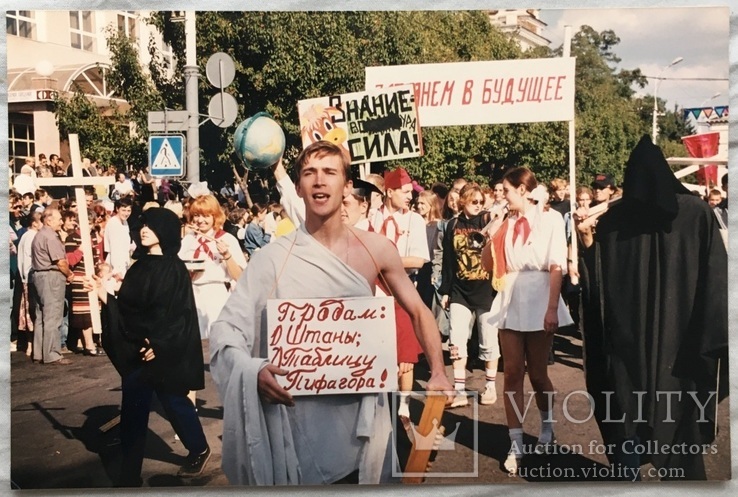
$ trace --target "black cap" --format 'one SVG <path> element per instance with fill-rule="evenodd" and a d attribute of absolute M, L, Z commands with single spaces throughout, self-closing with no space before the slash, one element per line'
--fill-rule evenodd
<path fill-rule="evenodd" d="M 596 174 L 593 182 L 592 183 L 592 187 L 597 188 L 606 188 L 608 187 L 615 188 L 615 182 L 612 176 L 608 174 L 601 173 Z"/>
<path fill-rule="evenodd" d="M 353 188 L 352 193 L 359 196 L 369 199 L 371 192 L 375 192 L 382 195 L 381 191 L 377 186 L 372 183 L 359 179 L 353 179 Z"/>

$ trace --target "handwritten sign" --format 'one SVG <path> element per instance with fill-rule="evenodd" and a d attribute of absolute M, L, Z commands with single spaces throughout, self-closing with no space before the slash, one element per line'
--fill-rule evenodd
<path fill-rule="evenodd" d="M 413 84 L 419 114 L 425 126 L 464 125 L 559 121 L 571 121 L 574 117 L 575 58 L 557 58 L 489 61 L 370 67 L 365 68 L 367 90 L 386 89 Z"/>
<path fill-rule="evenodd" d="M 397 366 L 394 303 L 392 297 L 365 297 L 367 298 L 330 299 L 267 300 L 268 346 L 268 357 L 273 364 L 288 371 L 287 376 L 276 376 L 277 380 L 294 396 L 305 395 L 386 392 L 397 390 Z"/>
<path fill-rule="evenodd" d="M 423 155 L 422 139 L 415 101 L 414 89 L 410 84 L 391 88 L 323 97 L 298 101 L 298 108 L 303 146 L 322 140 L 330 141 L 345 148 L 350 156 L 352 164 L 416 157 Z"/>

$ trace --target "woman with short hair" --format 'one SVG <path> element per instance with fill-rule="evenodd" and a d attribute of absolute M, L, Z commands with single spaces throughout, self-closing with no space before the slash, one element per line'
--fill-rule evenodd
<path fill-rule="evenodd" d="M 197 307 L 201 338 L 208 338 L 211 324 L 218 316 L 229 295 L 229 290 L 240 276 L 246 265 L 246 260 L 241 250 L 238 240 L 232 235 L 223 230 L 225 215 L 216 198 L 211 195 L 202 195 L 193 199 L 188 208 L 189 223 L 178 256 L 187 263 L 190 271 Z"/>
<path fill-rule="evenodd" d="M 475 183 L 467 183 L 460 192 L 459 201 L 460 214 L 447 224 L 443 240 L 443 259 L 441 285 L 438 291 L 441 296 L 441 305 L 450 310 L 450 328 L 449 349 L 453 367 L 456 395 L 450 407 L 460 407 L 469 404 L 466 392 L 467 343 L 470 338 L 475 319 L 478 325 L 479 357 L 485 364 L 485 387 L 479 399 L 481 405 L 493 405 L 497 399 L 495 382 L 500 354 L 496 327 L 488 321 L 490 308 L 495 294 L 490 283 L 490 275 L 482 266 L 482 251 L 487 239 L 485 230 L 491 218 L 489 213 L 482 210 L 485 201 L 482 189 Z"/>

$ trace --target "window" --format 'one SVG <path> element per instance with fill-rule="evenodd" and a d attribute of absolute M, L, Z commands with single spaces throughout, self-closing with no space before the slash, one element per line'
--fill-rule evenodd
<path fill-rule="evenodd" d="M 174 61 L 173 50 L 171 46 L 167 43 L 161 39 L 160 49 L 162 60 L 167 65 L 170 76 L 173 71 L 174 67 Z"/>
<path fill-rule="evenodd" d="M 25 162 L 26 157 L 35 157 L 35 148 L 34 129 L 32 123 L 32 116 L 23 114 L 14 114 L 12 112 L 9 116 L 9 155 L 17 173 Z"/>
<path fill-rule="evenodd" d="M 118 32 L 134 40 L 137 40 L 137 14 L 133 11 L 120 11 L 117 16 L 117 22 Z"/>
<path fill-rule="evenodd" d="M 35 39 L 35 29 L 36 23 L 33 11 L 23 10 L 21 11 L 7 11 L 6 22 L 6 30 L 8 35 L 13 35 L 31 39 Z"/>
<path fill-rule="evenodd" d="M 94 32 L 93 23 L 93 11 L 70 11 L 70 24 L 71 46 L 75 48 L 90 52 L 95 51 L 95 40 L 96 36 Z"/>

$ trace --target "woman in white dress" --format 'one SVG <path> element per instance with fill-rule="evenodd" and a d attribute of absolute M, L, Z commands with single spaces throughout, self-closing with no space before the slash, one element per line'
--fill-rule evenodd
<path fill-rule="evenodd" d="M 504 392 L 514 392 L 512 398 L 505 394 L 504 403 L 512 447 L 504 464 L 506 470 L 515 474 L 523 454 L 523 433 L 520 413 L 524 413 L 524 378 L 527 371 L 541 416 L 541 431 L 535 449 L 536 453 L 544 453 L 554 441 L 552 409 L 554 389 L 547 371 L 549 352 L 557 328 L 573 323 L 560 294 L 562 278 L 567 268 L 567 251 L 563 221 L 559 212 L 543 210 L 549 195 L 544 186 L 539 186 L 532 172 L 526 168 L 520 167 L 508 171 L 503 178 L 503 186 L 511 215 L 492 231 L 494 235 L 483 252 L 485 268 L 493 273 L 493 285 L 498 292 L 492 304 L 490 322 L 498 328 L 504 363 Z"/>
<path fill-rule="evenodd" d="M 190 224 L 183 239 L 179 257 L 187 263 L 190 270 L 198 316 L 201 339 L 208 339 L 211 325 L 217 318 L 229 295 L 229 291 L 246 266 L 246 261 L 237 238 L 223 230 L 225 215 L 216 198 L 211 195 L 203 195 L 195 198 L 189 206 L 189 216 Z"/>

